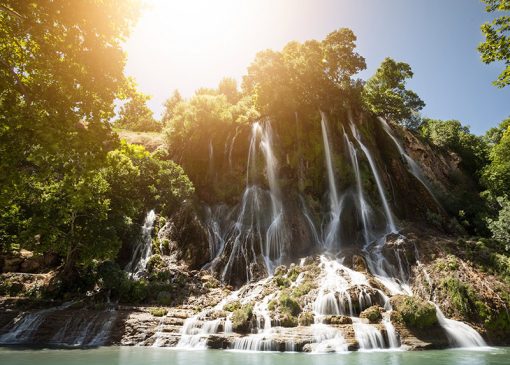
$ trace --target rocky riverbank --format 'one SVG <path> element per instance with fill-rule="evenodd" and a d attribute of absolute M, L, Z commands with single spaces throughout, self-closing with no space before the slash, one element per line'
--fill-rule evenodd
<path fill-rule="evenodd" d="M 200 348 L 319 352 L 344 351 L 397 347 L 410 350 L 440 348 L 455 345 L 455 339 L 450 336 L 438 319 L 434 301 L 447 317 L 466 323 L 480 333 L 490 345 L 508 345 L 510 322 L 507 312 L 509 288 L 503 265 L 488 269 L 488 262 L 506 259 L 493 251 L 488 243 L 478 241 L 454 240 L 449 237 L 409 231 L 403 235 L 388 235 L 382 252 L 347 252 L 341 260 L 326 255 L 306 257 L 296 264 L 278 267 L 272 277 L 249 283 L 237 289 L 222 284 L 207 271 L 196 271 L 184 273 L 193 287 L 180 303 L 163 305 L 157 302 L 140 305 L 94 303 L 88 298 L 66 302 L 50 302 L 28 297 L 3 297 L 0 303 L 0 343 L 5 344 L 72 346 L 120 345 L 190 347 Z M 23 282 L 24 287 L 30 288 L 41 280 L 41 274 L 11 274 L 3 274 L 3 280 Z M 391 276 L 383 276 L 383 271 L 397 269 Z M 170 303 L 167 292 L 163 297 Z"/>

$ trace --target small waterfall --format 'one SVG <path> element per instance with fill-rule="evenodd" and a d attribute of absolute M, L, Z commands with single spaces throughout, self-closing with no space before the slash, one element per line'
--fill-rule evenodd
<path fill-rule="evenodd" d="M 270 294 L 265 296 L 262 301 L 256 303 L 253 309 L 253 315 L 256 317 L 257 333 L 240 338 L 235 340 L 233 347 L 234 350 L 254 351 L 276 351 L 276 345 L 272 338 L 273 332 L 274 332 L 271 325 L 271 319 L 268 307 L 269 303 L 275 296 L 275 294 Z"/>
<path fill-rule="evenodd" d="M 387 134 L 392 140 L 397 148 L 397 149 L 406 162 L 408 171 L 423 185 L 430 195 L 434 200 L 438 206 L 442 206 L 437 199 L 431 188 L 430 184 L 419 165 L 406 153 L 400 141 L 397 139 L 388 123 L 381 117 L 378 118 Z"/>
<path fill-rule="evenodd" d="M 0 336 L 0 344 L 30 344 L 39 328 L 48 316 L 54 312 L 67 307 L 73 303 L 67 303 L 61 306 L 42 310 L 26 314 L 22 317 L 16 320 L 14 327 L 8 332 Z"/>
<path fill-rule="evenodd" d="M 383 250 L 386 244 L 387 236 L 384 236 L 363 249 L 366 261 L 371 273 L 387 288 L 392 295 L 401 294 L 411 295 L 412 293 L 406 275 L 400 273 L 404 273 L 401 259 L 396 259 L 400 266 L 398 270 L 387 260 L 383 253 Z M 402 235 L 397 239 L 402 240 Z M 396 256 L 400 254 L 395 251 Z"/>
<path fill-rule="evenodd" d="M 145 269 L 147 262 L 149 258 L 152 254 L 152 233 L 153 227 L 156 217 L 155 211 L 152 210 L 148 212 L 141 230 L 141 237 L 134 251 L 131 259 L 125 269 L 130 275 L 133 278 L 138 279 Z"/>
<path fill-rule="evenodd" d="M 451 346 L 456 347 L 470 348 L 471 347 L 482 347 L 487 346 L 486 342 L 483 339 L 478 332 L 466 324 L 462 322 L 446 318 L 438 306 L 435 303 L 436 309 L 436 313 L 439 324 L 445 331 Z"/>
<path fill-rule="evenodd" d="M 340 243 L 339 238 L 338 231 L 340 227 L 340 222 L 342 206 L 342 202 L 339 200 L 333 168 L 332 155 L 329 139 L 326 114 L 321 111 L 321 125 L 327 171 L 329 189 L 330 211 L 330 220 L 325 230 L 324 245 L 328 250 L 332 250 Z"/>
<path fill-rule="evenodd" d="M 354 322 L 353 327 L 355 332 L 355 336 L 360 346 L 360 350 L 368 350 L 383 349 L 386 347 L 383 335 L 379 329 L 373 325 L 366 323 L 358 322 Z"/>
<path fill-rule="evenodd" d="M 387 221 L 387 225 L 388 233 L 392 232 L 396 232 L 397 230 L 390 207 L 386 198 L 385 191 L 374 161 L 368 149 L 362 142 L 358 131 L 353 123 L 350 124 L 352 133 L 357 142 L 364 153 L 368 161 L 373 175 L 375 180 L 380 197 L 385 213 Z"/>
<path fill-rule="evenodd" d="M 316 323 L 312 325 L 312 329 L 314 336 L 315 344 L 312 344 L 312 353 L 327 353 L 332 352 L 339 353 L 343 353 L 348 351 L 348 344 L 345 339 L 342 333 L 336 328 L 320 323 Z"/>
<path fill-rule="evenodd" d="M 62 346 L 99 346 L 105 344 L 109 338 L 113 327 L 117 319 L 117 312 L 109 310 L 98 312 L 83 311 L 76 315 L 75 313 L 65 312 L 75 302 L 68 302 L 56 307 L 46 309 L 26 314 L 18 320 L 9 332 L 0 337 L 0 344 L 23 345 L 28 345 L 39 343 Z M 54 333 L 48 333 L 47 326 L 47 322 L 51 322 L 56 320 L 63 321 L 62 325 L 58 331 Z"/>

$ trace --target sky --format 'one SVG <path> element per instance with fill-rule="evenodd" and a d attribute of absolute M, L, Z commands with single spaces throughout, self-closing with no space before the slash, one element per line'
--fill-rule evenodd
<path fill-rule="evenodd" d="M 408 82 L 408 87 L 416 92 L 427 104 L 421 113 L 426 117 L 438 119 L 456 119 L 470 126 L 473 133 L 482 134 L 510 115 L 510 86 L 500 90 L 491 83 L 503 69 L 503 64 L 484 65 L 476 47 L 484 39 L 479 26 L 492 17 L 484 11 L 484 5 L 478 0 L 181 0 L 146 0 L 147 7 L 124 47 L 128 55 L 126 73 L 135 78 L 141 91 L 152 96 L 149 105 L 157 117 L 161 115 L 163 102 L 177 89 L 186 97 L 190 97 L 199 87 L 216 87 L 223 77 L 233 77 L 240 81 L 257 52 L 266 49 L 281 50 L 288 41 L 320 40 L 336 29 L 346 27 L 352 29 L 357 37 L 357 52 L 366 59 L 367 69 L 356 76 L 367 80 L 386 56 L 410 64 L 414 73 L 413 79 Z"/>

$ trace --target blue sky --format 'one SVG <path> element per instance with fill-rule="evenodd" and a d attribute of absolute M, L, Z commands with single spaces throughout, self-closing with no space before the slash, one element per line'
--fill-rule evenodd
<path fill-rule="evenodd" d="M 364 79 L 370 77 L 384 58 L 388 56 L 410 64 L 415 75 L 408 85 L 428 104 L 423 111 L 424 116 L 440 119 L 457 119 L 471 126 L 472 133 L 481 134 L 510 115 L 510 86 L 501 90 L 491 84 L 504 67 L 500 64 L 484 65 L 475 47 L 483 40 L 479 25 L 491 18 L 479 0 L 238 0 L 188 0 L 184 1 L 148 0 L 151 6 L 145 13 L 125 46 L 128 53 L 127 74 L 136 77 L 140 90 L 154 97 L 149 104 L 158 116 L 161 112 L 163 102 L 176 88 L 189 97 L 198 87 L 215 87 L 222 77 L 227 76 L 240 80 L 257 51 L 268 48 L 280 49 L 290 40 L 321 39 L 336 28 L 349 27 L 357 36 L 358 51 L 366 60 L 368 68 L 358 76 Z"/>

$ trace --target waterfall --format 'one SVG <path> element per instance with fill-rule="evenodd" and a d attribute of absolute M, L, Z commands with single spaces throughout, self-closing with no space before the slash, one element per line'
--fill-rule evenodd
<path fill-rule="evenodd" d="M 363 236 L 365 245 L 368 245 L 372 239 L 372 236 L 370 230 L 371 225 L 370 222 L 371 209 L 366 200 L 364 196 L 358 159 L 357 155 L 357 151 L 344 130 L 344 138 L 346 143 L 350 158 L 353 168 L 355 176 L 356 184 L 356 189 L 358 197 L 358 205 L 360 212 L 363 228 Z"/>
<path fill-rule="evenodd" d="M 389 232 L 396 232 L 397 230 L 394 222 L 392 213 L 388 203 L 382 183 L 374 161 L 368 149 L 362 142 L 358 131 L 353 123 L 350 124 L 352 133 L 357 142 L 364 153 L 368 161 L 373 175 L 375 180 L 380 197 L 385 212 L 387 223 L 387 228 Z"/>
<path fill-rule="evenodd" d="M 472 347 L 482 347 L 487 346 L 486 342 L 482 338 L 479 333 L 465 323 L 446 318 L 440 309 L 439 306 L 434 303 L 436 309 L 436 313 L 439 324 L 445 331 L 451 346 L 467 348 Z"/>
<path fill-rule="evenodd" d="M 129 274 L 133 278 L 138 279 L 145 269 L 147 262 L 149 258 L 152 254 L 152 233 L 153 227 L 156 217 L 155 211 L 152 210 L 148 212 L 141 230 L 141 236 L 139 241 L 134 251 L 131 259 L 125 269 Z"/>
<path fill-rule="evenodd" d="M 264 252 L 266 264 L 269 273 L 271 274 L 275 267 L 279 265 L 284 254 L 284 246 L 287 239 L 287 232 L 283 220 L 283 207 L 277 173 L 276 171 L 277 163 L 273 150 L 273 136 L 271 126 L 267 121 L 262 129 L 257 123 L 255 127 L 261 135 L 260 147 L 265 158 L 267 179 L 270 189 L 270 193 L 272 212 L 272 221 L 266 233 L 266 243 Z"/>
<path fill-rule="evenodd" d="M 289 233 L 285 225 L 282 199 L 278 180 L 277 167 L 278 163 L 273 150 L 273 136 L 270 123 L 253 123 L 248 156 L 246 178 L 246 188 L 242 199 L 238 216 L 225 241 L 231 250 L 226 264 L 221 275 L 224 281 L 239 262 L 246 268 L 246 276 L 248 280 L 252 278 L 251 263 L 257 263 L 260 251 L 267 274 L 271 275 L 275 267 L 281 264 L 285 254 L 285 245 L 289 237 Z M 259 156 L 262 152 L 266 178 L 270 190 L 263 189 L 260 185 Z"/>
<path fill-rule="evenodd" d="M 410 173 L 422 184 L 429 193 L 439 207 L 441 207 L 441 205 L 433 192 L 429 182 L 425 176 L 422 170 L 418 164 L 406 153 L 400 141 L 397 139 L 388 123 L 382 117 L 378 117 L 379 120 L 388 136 L 391 138 L 400 154 L 406 162 L 407 168 Z"/>
<path fill-rule="evenodd" d="M 339 200 L 337 190 L 335 178 L 333 169 L 332 154 L 329 140 L 329 136 L 327 124 L 327 117 L 321 110 L 321 127 L 324 147 L 329 189 L 330 211 L 330 220 L 325 230 L 324 245 L 328 250 L 332 250 L 340 243 L 339 240 L 338 231 L 340 227 L 340 221 L 342 205 L 342 201 Z"/>

